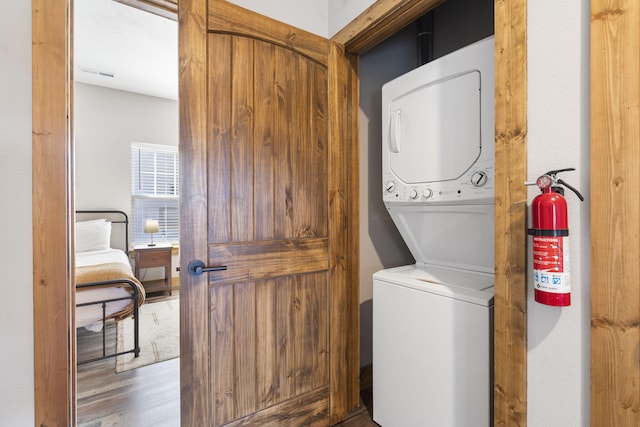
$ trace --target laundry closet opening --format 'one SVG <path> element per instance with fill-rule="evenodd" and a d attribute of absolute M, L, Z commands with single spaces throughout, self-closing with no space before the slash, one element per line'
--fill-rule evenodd
<path fill-rule="evenodd" d="M 360 57 L 360 181 L 361 261 L 360 265 L 361 313 L 361 366 L 373 366 L 373 419 L 379 423 L 447 423 L 451 413 L 465 414 L 483 424 L 490 425 L 492 417 L 492 350 L 494 218 L 493 209 L 494 79 L 493 64 L 494 2 L 485 1 L 449 0 Z M 427 410 L 418 401 L 439 401 L 427 391 L 429 381 L 439 382 L 449 397 Z M 468 384 L 431 371 L 448 372 L 452 363 L 470 379 Z M 415 283 L 432 274 L 447 276 L 443 285 L 420 286 Z M 472 184 L 467 175 L 486 172 L 490 183 L 485 186 Z M 424 362 L 436 367 L 438 358 L 429 355 L 446 353 L 449 361 L 439 368 L 426 368 Z M 480 43 L 487 46 L 473 50 L 472 58 L 483 58 L 479 63 L 460 52 Z M 467 393 L 479 395 L 475 406 L 462 403 Z M 482 308 L 461 297 L 476 292 Z M 410 77 L 406 73 L 435 60 L 433 68 L 426 65 Z M 477 355 L 471 364 L 462 360 L 474 351 Z M 408 266 L 398 270 L 385 270 L 397 266 Z M 478 329 L 462 326 L 466 321 Z M 478 257 L 477 250 L 490 255 Z M 457 297 L 454 289 L 464 289 Z"/>
<path fill-rule="evenodd" d="M 383 84 L 424 64 L 494 34 L 494 0 L 448 0 L 359 57 L 360 95 L 360 215 L 360 361 L 362 368 L 372 364 L 372 298 L 373 294 L 372 275 L 381 269 L 411 264 L 415 261 L 388 213 L 382 199 L 382 131 L 381 88 Z"/>

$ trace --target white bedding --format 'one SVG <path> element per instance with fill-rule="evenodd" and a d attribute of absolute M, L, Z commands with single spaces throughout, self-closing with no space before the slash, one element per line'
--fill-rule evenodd
<path fill-rule="evenodd" d="M 83 267 L 116 262 L 130 265 L 127 255 L 123 251 L 115 249 L 106 249 L 108 250 L 90 251 L 76 253 L 76 267 Z M 88 330 L 96 332 L 100 331 L 103 325 L 102 320 L 103 316 L 101 303 L 93 305 L 76 307 L 76 327 L 83 327 Z M 76 304 L 94 301 L 130 296 L 126 288 L 120 287 L 106 287 L 80 291 L 76 292 Z M 120 311 L 127 307 L 131 302 L 130 298 L 107 303 L 105 312 L 107 316 Z"/>

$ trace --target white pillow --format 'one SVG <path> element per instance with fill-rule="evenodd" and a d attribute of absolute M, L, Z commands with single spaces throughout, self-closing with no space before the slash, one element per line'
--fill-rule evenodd
<path fill-rule="evenodd" d="M 75 248 L 76 252 L 106 250 L 110 248 L 111 230 L 111 222 L 104 219 L 97 219 L 99 220 L 84 221 L 76 223 Z"/>

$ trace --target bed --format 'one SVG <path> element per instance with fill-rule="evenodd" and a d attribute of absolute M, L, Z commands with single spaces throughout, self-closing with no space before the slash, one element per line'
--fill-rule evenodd
<path fill-rule="evenodd" d="M 76 214 L 76 287 L 76 328 L 84 328 L 90 331 L 102 333 L 102 356 L 78 361 L 79 365 L 133 352 L 136 358 L 139 354 L 139 323 L 138 309 L 145 299 L 144 287 L 133 274 L 128 254 L 128 217 L 124 212 L 111 210 L 78 210 Z M 133 348 L 107 353 L 105 325 L 110 321 L 134 321 L 134 341 Z M 117 227 L 121 233 L 112 233 L 112 229 Z M 114 249 L 119 246 L 125 249 Z"/>

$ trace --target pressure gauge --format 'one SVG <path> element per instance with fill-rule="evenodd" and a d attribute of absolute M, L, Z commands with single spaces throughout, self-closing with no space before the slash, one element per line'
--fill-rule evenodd
<path fill-rule="evenodd" d="M 537 178 L 536 185 L 541 189 L 550 188 L 553 184 L 553 179 L 551 176 L 547 175 L 543 175 Z"/>

